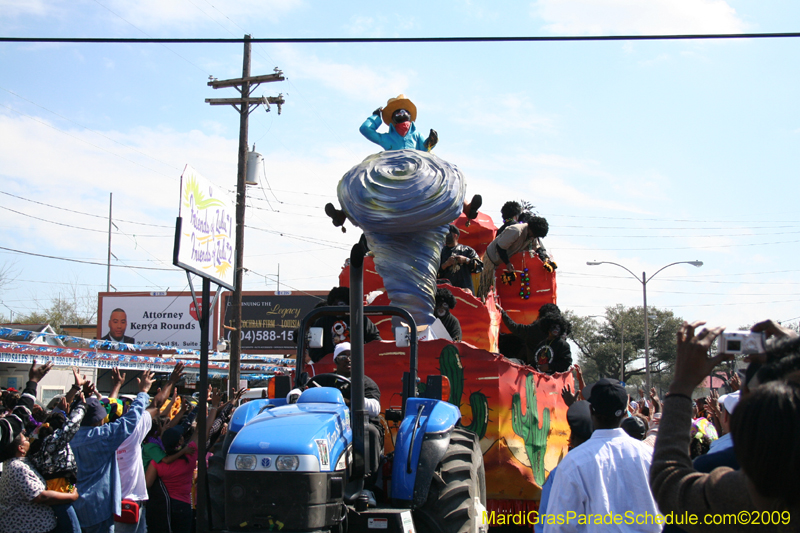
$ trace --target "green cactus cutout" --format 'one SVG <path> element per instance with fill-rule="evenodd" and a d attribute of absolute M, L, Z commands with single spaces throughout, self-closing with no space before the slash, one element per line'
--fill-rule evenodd
<path fill-rule="evenodd" d="M 448 402 L 460 408 L 461 406 L 461 398 L 463 391 L 464 376 L 463 369 L 458 351 L 456 347 L 452 345 L 448 345 L 442 351 L 439 358 L 440 374 L 447 377 L 450 383 L 450 394 Z"/>
<path fill-rule="evenodd" d="M 483 439 L 486 433 L 489 419 L 488 399 L 481 391 L 471 393 L 469 400 L 472 412 L 472 422 L 468 425 L 464 427 L 478 435 L 479 439 Z"/>
<path fill-rule="evenodd" d="M 450 394 L 447 401 L 460 409 L 464 383 L 464 374 L 458 350 L 455 345 L 448 345 L 442 351 L 439 358 L 440 374 L 448 378 L 450 385 Z M 472 422 L 465 428 L 477 434 L 480 439 L 484 438 L 488 424 L 488 400 L 485 394 L 479 391 L 470 394 L 470 404 L 472 412 Z"/>
<path fill-rule="evenodd" d="M 545 480 L 544 458 L 547 445 L 547 438 L 550 427 L 550 414 L 549 409 L 544 409 L 542 415 L 542 426 L 540 427 L 533 375 L 529 374 L 526 378 L 526 402 L 527 406 L 526 413 L 522 414 L 521 398 L 519 393 L 514 394 L 512 398 L 512 427 L 515 433 L 524 439 L 526 452 L 530 462 L 535 482 L 541 486 Z"/>

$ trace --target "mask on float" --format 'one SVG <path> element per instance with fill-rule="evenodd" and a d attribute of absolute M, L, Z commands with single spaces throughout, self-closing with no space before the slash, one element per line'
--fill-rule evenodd
<path fill-rule="evenodd" d="M 404 137 L 410 129 L 412 123 L 410 114 L 407 110 L 403 109 L 399 109 L 392 114 L 392 122 L 397 133 Z"/>

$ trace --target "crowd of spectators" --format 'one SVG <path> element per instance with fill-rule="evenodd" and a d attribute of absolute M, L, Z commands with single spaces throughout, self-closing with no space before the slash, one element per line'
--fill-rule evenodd
<path fill-rule="evenodd" d="M 752 331 L 767 336 L 767 351 L 743 358 L 747 366 L 724 383 L 728 392 L 720 396 L 717 390 L 702 393 L 697 390 L 718 364 L 734 359 L 734 354 L 723 353 L 709 354 L 712 344 L 723 328 L 701 329 L 703 322 L 683 323 L 678 333 L 674 379 L 662 401 L 655 388 L 630 396 L 621 382 L 605 378 L 585 387 L 578 367 L 578 390 L 565 387 L 561 395 L 568 407 L 567 420 L 570 429 L 569 452 L 550 473 L 543 487 L 536 531 L 671 531 L 799 531 L 800 491 L 800 336 L 771 320 L 754 325 Z"/>
<path fill-rule="evenodd" d="M 127 375 L 116 368 L 112 369 L 112 389 L 107 396 L 100 394 L 92 384 L 73 367 L 74 383 L 71 389 L 44 408 L 35 402 L 38 384 L 53 364 L 37 365 L 35 361 L 29 371 L 29 379 L 23 392 L 4 390 L 0 399 L 0 459 L 3 468 L 0 477 L 0 533 L 188 532 L 193 531 L 195 517 L 194 502 L 195 472 L 198 460 L 197 401 L 191 396 L 178 396 L 176 386 L 183 377 L 184 364 L 178 363 L 167 380 L 156 387 L 153 372 L 145 371 L 137 379 L 138 393 L 133 401 L 120 398 L 119 393 Z M 205 438 L 207 450 L 224 435 L 235 406 L 244 388 L 226 403 L 218 391 L 209 388 Z"/>

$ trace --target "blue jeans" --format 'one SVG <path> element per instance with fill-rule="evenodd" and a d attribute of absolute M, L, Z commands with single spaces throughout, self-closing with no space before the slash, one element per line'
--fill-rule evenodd
<path fill-rule="evenodd" d="M 137 523 L 133 524 L 127 523 L 115 522 L 115 526 L 114 533 L 147 533 L 146 510 L 146 504 L 144 501 L 139 508 L 139 519 Z"/>
<path fill-rule="evenodd" d="M 54 533 L 81 533 L 81 530 L 78 518 L 75 511 L 72 506 L 72 502 L 67 504 L 53 505 L 52 509 L 56 515 L 57 523 Z"/>
<path fill-rule="evenodd" d="M 82 526 L 81 529 L 83 533 L 115 533 L 115 527 L 114 516 L 112 515 L 109 519 L 94 525 L 86 527 L 87 526 Z"/>

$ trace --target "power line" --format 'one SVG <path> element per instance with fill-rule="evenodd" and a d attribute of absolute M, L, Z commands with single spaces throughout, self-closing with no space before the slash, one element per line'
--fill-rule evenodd
<path fill-rule="evenodd" d="M 329 248 L 333 248 L 345 250 L 349 250 L 349 247 L 337 242 L 320 239 L 314 239 L 303 236 L 288 233 L 276 230 L 270 230 L 249 225 L 245 225 L 245 227 L 258 231 L 274 234 L 284 237 L 323 245 Z"/>
<path fill-rule="evenodd" d="M 687 34 L 635 35 L 554 36 L 516 36 L 436 37 L 379 37 L 356 38 L 351 37 L 295 38 L 249 38 L 250 43 L 279 44 L 332 44 L 355 43 L 441 43 L 470 42 L 545 42 L 624 41 L 687 40 L 790 38 L 800 37 L 800 32 L 776 32 L 772 33 Z M 96 38 L 28 37 L 0 37 L 0 42 L 43 43 L 54 43 L 153 44 L 241 44 L 245 42 L 244 38 Z"/>
<path fill-rule="evenodd" d="M 283 282 L 280 283 L 288 287 L 294 291 L 302 293 L 307 295 L 312 296 L 321 300 L 325 299 L 319 295 L 312 294 L 287 284 Z M 267 279 L 271 279 L 271 281 L 277 282 L 277 278 L 273 276 L 265 275 L 249 269 L 246 269 L 246 271 L 251 273 L 262 277 L 266 280 Z"/>
<path fill-rule="evenodd" d="M 643 251 L 666 250 L 696 250 L 696 247 L 686 246 L 688 247 L 665 247 L 643 248 L 597 248 L 575 247 L 566 247 L 558 248 L 561 250 L 573 250 L 598 252 L 611 251 Z M 767 242 L 740 244 L 716 245 L 704 245 L 704 248 L 727 248 L 742 247 L 761 246 L 774 245 L 791 244 L 800 242 L 800 240 L 795 240 L 791 241 L 783 241 Z"/>
<path fill-rule="evenodd" d="M 26 255 L 71 262 L 108 267 L 107 263 L 96 262 L 48 255 L 29 252 L 3 247 L 0 247 L 0 250 Z M 176 268 L 172 269 L 140 266 L 118 265 L 111 265 L 118 268 L 123 268 L 145 270 L 151 270 L 164 271 L 177 272 L 180 270 Z"/>
<path fill-rule="evenodd" d="M 86 228 L 50 220 L 14 210 L 4 206 L 0 206 L 0 208 L 11 212 L 20 215 L 44 222 L 79 230 L 102 233 L 106 234 L 108 230 L 103 230 L 90 228 Z M 139 237 L 168 237 L 172 238 L 172 235 L 139 235 Z M 124 232 L 121 232 L 118 227 L 116 233 L 126 235 Z"/>
<path fill-rule="evenodd" d="M 699 304 L 668 305 L 659 305 L 656 307 L 663 309 L 697 307 L 707 307 L 730 306 L 741 306 L 741 302 L 734 302 L 730 303 L 721 303 Z M 762 301 L 760 302 L 747 302 L 747 305 L 756 305 L 782 303 L 794 303 L 798 301 L 794 299 L 792 300 Z M 569 308 L 593 308 L 606 307 L 603 305 L 598 304 L 594 305 L 570 305 Z"/>
<path fill-rule="evenodd" d="M 661 239 L 666 238 L 678 238 L 685 239 L 687 235 L 659 235 L 655 234 L 645 235 L 603 235 L 581 234 L 570 234 L 550 233 L 548 237 L 553 238 L 576 237 L 599 238 L 608 239 L 621 238 L 625 239 L 630 238 Z M 800 233 L 800 231 L 792 231 L 788 232 L 751 233 L 729 234 L 699 235 L 688 235 L 696 239 L 708 238 L 729 237 L 756 237 L 778 235 L 791 235 Z M 690 231 L 697 231 L 701 228 L 686 228 Z"/>
<path fill-rule="evenodd" d="M 688 291 L 660 290 L 651 289 L 647 293 L 670 294 L 706 295 L 732 296 L 731 293 L 708 292 Z M 634 292 L 641 292 L 639 288 L 623 288 L 592 285 L 570 284 L 569 287 L 594 288 L 592 289 Z M 788 293 L 784 292 L 779 294 L 761 293 L 737 293 L 732 295 L 737 297 L 741 296 L 745 297 L 750 296 L 800 296 L 800 293 Z"/>
<path fill-rule="evenodd" d="M 740 285 L 744 284 L 751 285 L 800 285 L 800 282 L 792 282 L 788 281 L 780 282 L 742 281 L 726 281 L 704 280 L 681 278 L 659 277 L 658 280 L 662 282 L 681 283 L 725 284 L 731 284 Z M 605 279 L 624 279 L 629 280 L 631 276 L 611 276 L 595 275 L 563 271 L 559 268 L 559 277 L 568 279 L 572 277 L 580 279 L 590 278 Z M 748 275 L 760 275 L 763 273 L 754 273 Z"/>
<path fill-rule="evenodd" d="M 0 191 L 0 194 L 2 194 L 29 202 L 48 207 L 73 213 L 107 220 L 108 216 L 74 210 L 34 200 L 10 193 L 4 191 Z M 120 222 L 145 226 L 162 228 L 173 229 L 173 226 L 160 225 L 114 218 L 114 222 Z"/>
<path fill-rule="evenodd" d="M 150 36 L 145 32 L 123 17 L 100 2 L 98 0 L 94 0 L 96 3 L 131 26 L 138 31 L 144 35 Z M 164 46 L 164 48 L 168 50 L 174 54 L 188 63 L 192 65 L 205 74 L 209 74 L 205 70 L 186 58 L 182 56 L 173 50 L 168 47 Z"/>

